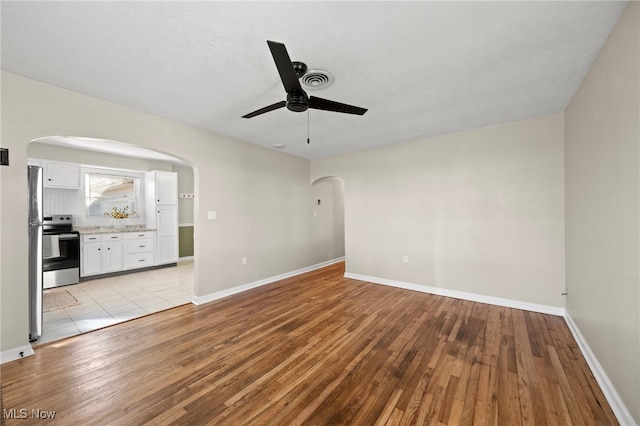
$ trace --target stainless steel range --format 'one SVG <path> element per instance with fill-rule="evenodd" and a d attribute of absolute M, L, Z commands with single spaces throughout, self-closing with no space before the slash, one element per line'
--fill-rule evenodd
<path fill-rule="evenodd" d="M 69 284 L 74 284 L 79 282 L 80 253 L 80 240 L 79 233 L 73 230 L 73 219 L 72 215 L 53 215 L 43 217 L 43 254 L 42 258 L 43 282 L 43 288 L 46 289 Z"/>

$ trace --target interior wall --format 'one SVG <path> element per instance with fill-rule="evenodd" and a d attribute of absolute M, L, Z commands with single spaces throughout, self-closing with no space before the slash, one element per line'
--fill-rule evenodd
<path fill-rule="evenodd" d="M 344 182 L 341 178 L 333 177 L 326 177 L 314 182 L 311 189 L 311 204 L 313 211 L 311 225 L 311 255 L 315 264 L 330 259 L 336 259 L 344 256 L 345 245 L 344 240 Z"/>
<path fill-rule="evenodd" d="M 559 114 L 529 120 L 312 161 L 311 170 L 312 179 L 325 176 L 341 176 L 345 182 L 346 270 L 350 273 L 555 307 L 564 308 L 564 291 L 563 138 L 563 115 Z"/>
<path fill-rule="evenodd" d="M 51 144 L 36 142 L 31 142 L 27 148 L 27 153 L 28 157 L 32 157 L 60 161 L 64 161 L 86 165 L 106 167 L 133 170 L 155 170 L 172 171 L 172 164 L 164 161 L 153 160 L 137 158 L 92 151 L 64 147 Z"/>
<path fill-rule="evenodd" d="M 9 149 L 11 166 L 0 168 L 1 223 L 0 324 L 0 352 L 27 345 L 28 328 L 27 197 L 27 146 L 33 139 L 53 135 L 75 135 L 113 140 L 136 145 L 179 157 L 194 167 L 194 192 L 199 195 L 194 201 L 194 222 L 196 226 L 194 276 L 196 296 L 202 296 L 309 266 L 310 186 L 309 180 L 310 166 L 309 161 L 272 150 L 268 150 L 189 126 L 7 73 L 2 71 L 2 146 Z M 207 220 L 207 211 L 217 211 L 217 219 Z M 241 261 L 243 256 L 249 260 L 245 266 Z"/>
<path fill-rule="evenodd" d="M 567 310 L 636 422 L 640 423 L 640 129 L 640 3 L 630 2 L 565 112 L 566 246 Z"/>

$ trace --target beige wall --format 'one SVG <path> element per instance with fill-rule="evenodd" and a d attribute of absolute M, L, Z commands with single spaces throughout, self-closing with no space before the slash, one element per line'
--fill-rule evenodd
<path fill-rule="evenodd" d="M 251 145 L 107 102 L 67 91 L 2 72 L 2 147 L 9 148 L 11 165 L 0 169 L 1 206 L 0 211 L 1 253 L 0 352 L 26 345 L 28 332 L 27 253 L 27 217 L 26 170 L 28 145 L 33 139 L 55 135 L 81 136 L 108 139 L 137 145 L 176 156 L 193 165 L 195 186 L 194 219 L 197 231 L 195 243 L 195 293 L 200 296 L 298 269 L 311 265 L 309 250 L 310 204 L 309 161 Z M 217 220 L 206 220 L 208 209 L 217 211 Z M 248 265 L 241 265 L 242 256 L 248 257 Z"/>
<path fill-rule="evenodd" d="M 640 420 L 640 131 L 640 31 L 640 4 L 631 1 L 565 112 L 565 128 L 566 230 L 567 310 L 638 424 Z"/>
<path fill-rule="evenodd" d="M 327 176 L 339 176 L 345 180 L 346 272 L 562 308 L 564 308 L 564 276 L 563 205 L 563 118 L 560 114 L 525 121 L 312 161 L 312 179 Z M 403 264 L 403 256 L 408 256 L 409 263 Z"/>

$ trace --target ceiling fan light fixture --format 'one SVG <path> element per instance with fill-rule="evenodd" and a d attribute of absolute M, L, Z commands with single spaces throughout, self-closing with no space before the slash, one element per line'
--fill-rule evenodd
<path fill-rule="evenodd" d="M 334 79 L 333 75 L 327 71 L 321 70 L 309 70 L 306 74 L 301 77 L 301 82 L 304 87 L 309 90 L 319 90 L 324 89 L 328 87 L 333 83 Z"/>

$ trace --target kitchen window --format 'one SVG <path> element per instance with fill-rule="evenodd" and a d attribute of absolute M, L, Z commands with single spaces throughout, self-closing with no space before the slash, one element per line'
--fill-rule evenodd
<path fill-rule="evenodd" d="M 102 217 L 109 216 L 115 208 L 117 211 L 129 213 L 129 217 L 135 218 L 139 217 L 140 197 L 140 178 L 132 176 L 111 174 L 93 173 L 86 173 L 86 189 L 87 215 L 90 217 Z"/>

